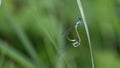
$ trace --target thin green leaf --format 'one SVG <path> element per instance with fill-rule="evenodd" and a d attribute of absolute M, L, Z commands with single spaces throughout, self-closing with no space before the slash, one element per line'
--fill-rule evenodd
<path fill-rule="evenodd" d="M 83 21 L 86 32 L 88 40 L 89 45 L 90 53 L 91 58 L 92 68 L 96 68 L 94 66 L 94 62 L 93 55 L 91 42 L 89 32 L 87 24 L 86 18 L 84 14 L 83 8 L 80 0 L 77 0 L 77 2 L 81 16 L 82 16 Z"/>

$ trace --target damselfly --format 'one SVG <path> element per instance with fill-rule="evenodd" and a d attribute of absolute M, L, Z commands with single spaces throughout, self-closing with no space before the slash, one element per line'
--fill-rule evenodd
<path fill-rule="evenodd" d="M 64 32 L 63 33 L 63 37 L 67 38 L 71 43 L 72 41 L 72 43 L 74 47 L 78 47 L 80 45 L 81 41 L 81 40 L 78 30 L 78 26 L 81 22 L 81 21 L 80 17 L 73 25 Z M 70 33 L 74 28 L 77 35 L 77 38 L 72 39 L 70 38 L 69 37 Z"/>

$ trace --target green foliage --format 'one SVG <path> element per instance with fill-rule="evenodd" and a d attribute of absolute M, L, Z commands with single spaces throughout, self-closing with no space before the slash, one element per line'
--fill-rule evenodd
<path fill-rule="evenodd" d="M 71 42 L 67 41 L 63 36 L 62 38 L 62 32 L 68 28 L 80 17 L 81 18 L 77 4 L 76 0 L 45 0 L 3 0 L 0 9 L 0 68 L 91 68 L 91 59 L 89 49 L 88 42 L 85 30 L 83 27 L 83 24 L 79 26 L 79 31 L 81 38 L 81 44 L 79 47 L 75 48 L 72 46 Z M 82 3 L 84 11 L 86 17 L 89 30 L 91 39 L 91 43 L 93 48 L 93 53 L 95 61 L 95 68 L 109 68 L 111 67 L 118 68 L 120 67 L 119 63 L 120 45 L 119 40 L 120 42 L 120 28 L 119 19 L 120 15 L 119 12 L 119 8 L 118 8 L 120 3 L 119 0 L 81 0 Z"/>

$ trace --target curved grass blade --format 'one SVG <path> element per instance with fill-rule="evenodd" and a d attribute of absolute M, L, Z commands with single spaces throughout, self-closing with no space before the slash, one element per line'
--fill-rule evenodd
<path fill-rule="evenodd" d="M 86 18 L 84 14 L 83 8 L 80 0 L 77 0 L 78 7 L 83 20 L 84 25 L 86 32 L 88 40 L 89 45 L 90 53 L 91 58 L 92 68 L 95 68 L 94 65 L 95 67 L 94 62 L 93 55 L 91 42 L 89 32 L 87 24 Z"/>

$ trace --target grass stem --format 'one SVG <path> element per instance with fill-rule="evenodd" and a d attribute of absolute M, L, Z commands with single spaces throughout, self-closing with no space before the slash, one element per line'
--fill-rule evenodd
<path fill-rule="evenodd" d="M 89 45 L 90 53 L 91 58 L 92 68 L 95 68 L 93 56 L 92 47 L 91 43 L 90 36 L 88 28 L 86 19 L 82 5 L 80 0 L 77 0 L 78 7 L 83 20 L 84 25 L 86 32 L 88 40 Z"/>

